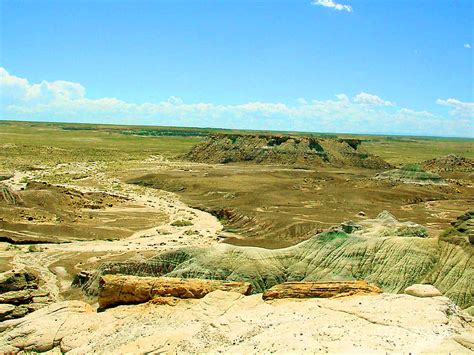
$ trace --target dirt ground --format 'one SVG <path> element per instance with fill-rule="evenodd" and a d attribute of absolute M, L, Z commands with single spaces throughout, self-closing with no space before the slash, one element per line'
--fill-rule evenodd
<path fill-rule="evenodd" d="M 83 193 L 71 188 L 60 187 L 40 182 L 29 182 L 22 190 L 12 193 L 6 190 L 11 195 L 11 200 L 4 198 L 0 199 L 0 226 L 1 238 L 24 244 L 30 242 L 65 242 L 73 240 L 111 240 L 125 238 L 139 230 L 153 227 L 159 221 L 166 221 L 166 215 L 157 211 L 151 210 L 128 199 L 117 195 L 100 192 Z"/>
<path fill-rule="evenodd" d="M 176 192 L 185 203 L 210 212 L 219 217 L 226 227 L 226 231 L 236 233 L 227 235 L 226 242 L 234 244 L 276 248 L 295 244 L 322 230 L 346 220 L 358 221 L 367 218 L 373 218 L 383 210 L 388 210 L 401 220 L 409 220 L 426 226 L 431 236 L 435 236 L 445 229 L 455 217 L 472 206 L 474 201 L 474 187 L 465 181 L 445 186 L 426 186 L 378 181 L 373 178 L 377 171 L 356 168 L 340 169 L 319 168 L 315 170 L 292 169 L 276 166 L 265 166 L 250 164 L 183 164 L 182 168 L 157 170 L 156 172 L 128 171 L 122 178 L 130 183 Z"/>

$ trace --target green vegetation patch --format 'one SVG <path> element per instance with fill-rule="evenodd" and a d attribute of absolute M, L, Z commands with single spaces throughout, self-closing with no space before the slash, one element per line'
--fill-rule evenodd
<path fill-rule="evenodd" d="M 180 227 L 191 226 L 194 224 L 190 221 L 186 220 L 178 220 L 171 223 L 171 226 Z"/>
<path fill-rule="evenodd" d="M 405 164 L 399 169 L 403 171 L 414 172 L 425 172 L 421 166 L 417 164 Z"/>
<path fill-rule="evenodd" d="M 319 242 L 320 241 L 325 242 L 330 242 L 336 240 L 342 240 L 346 239 L 350 237 L 350 235 L 344 232 L 338 231 L 330 231 L 321 233 L 317 236 Z"/>
<path fill-rule="evenodd" d="M 440 175 L 434 173 L 426 172 L 422 167 L 417 164 L 405 164 L 399 169 L 390 170 L 377 175 L 376 179 L 386 179 L 394 181 L 400 181 L 406 183 L 435 184 L 445 184 L 444 180 L 442 179 Z"/>

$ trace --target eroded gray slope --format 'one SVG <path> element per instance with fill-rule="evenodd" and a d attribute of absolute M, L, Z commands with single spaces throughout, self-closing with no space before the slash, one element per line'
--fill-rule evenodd
<path fill-rule="evenodd" d="M 285 249 L 271 250 L 222 244 L 204 248 L 188 248 L 158 255 L 143 263 L 120 263 L 104 264 L 96 275 L 86 286 L 86 291 L 92 294 L 96 291 L 98 277 L 102 274 L 114 273 L 192 278 L 202 278 L 241 281 L 249 281 L 254 287 L 254 292 L 260 292 L 276 284 L 287 281 L 320 281 L 364 279 L 381 287 L 384 291 L 396 293 L 415 283 L 431 283 L 462 308 L 473 306 L 474 248 L 463 235 L 452 236 L 449 232 L 440 239 L 424 237 L 422 226 L 399 222 L 389 214 L 383 213 L 376 219 L 366 221 L 361 229 L 349 234 L 339 230 L 319 234 L 299 244 Z"/>

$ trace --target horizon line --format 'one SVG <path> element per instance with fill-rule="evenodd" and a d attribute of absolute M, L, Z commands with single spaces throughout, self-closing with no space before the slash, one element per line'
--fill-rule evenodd
<path fill-rule="evenodd" d="M 380 132 L 366 133 L 340 132 L 309 131 L 287 130 L 268 130 L 245 128 L 232 128 L 216 127 L 184 126 L 164 125 L 142 124 L 112 123 L 83 122 L 53 121 L 10 119 L 0 118 L 0 121 L 5 122 L 18 122 L 29 123 L 52 124 L 65 124 L 88 125 L 117 126 L 134 127 L 145 127 L 168 128 L 183 128 L 207 130 L 245 131 L 256 132 L 268 132 L 305 134 L 306 133 L 312 134 L 339 135 L 375 136 L 389 136 L 398 137 L 421 138 L 432 138 L 455 139 L 465 139 L 474 141 L 474 136 L 447 136 L 425 135 L 413 135 L 393 132 L 389 133 Z"/>

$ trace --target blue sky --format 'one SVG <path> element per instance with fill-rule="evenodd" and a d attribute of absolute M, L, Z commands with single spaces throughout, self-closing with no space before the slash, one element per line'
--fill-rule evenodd
<path fill-rule="evenodd" d="M 0 57 L 0 119 L 179 125 L 337 132 L 474 136 L 473 52 L 473 2 L 453 0 L 384 1 L 329 0 L 151 1 L 0 1 L 1 30 Z"/>

